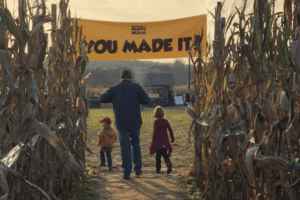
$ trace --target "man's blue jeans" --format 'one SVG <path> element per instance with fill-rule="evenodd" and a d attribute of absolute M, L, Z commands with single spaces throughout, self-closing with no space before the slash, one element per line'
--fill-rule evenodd
<path fill-rule="evenodd" d="M 140 137 L 140 131 L 141 127 L 140 126 L 135 128 L 118 130 L 119 139 L 120 143 L 120 149 L 121 153 L 122 163 L 123 172 L 125 177 L 129 178 L 132 168 L 131 150 L 131 146 L 132 146 L 133 152 L 133 162 L 135 166 L 134 169 L 136 173 L 140 173 L 142 168 L 142 160 L 141 155 L 140 140 L 139 135 Z"/>
<path fill-rule="evenodd" d="M 112 162 L 111 151 L 106 151 L 102 150 L 101 148 L 100 153 L 100 157 L 102 165 L 103 164 L 105 164 L 105 152 L 106 152 L 108 166 L 112 166 Z"/>

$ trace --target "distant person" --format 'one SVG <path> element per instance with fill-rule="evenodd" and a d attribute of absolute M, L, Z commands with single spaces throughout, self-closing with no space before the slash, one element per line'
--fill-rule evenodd
<path fill-rule="evenodd" d="M 152 156 L 155 152 L 156 154 L 156 173 L 160 173 L 161 165 L 161 157 L 162 155 L 167 166 L 167 174 L 169 174 L 172 170 L 172 163 L 170 160 L 171 153 L 173 149 L 172 148 L 168 135 L 167 130 L 169 130 L 169 134 L 171 138 L 171 142 L 174 143 L 174 137 L 172 129 L 167 119 L 164 118 L 165 114 L 164 110 L 161 106 L 157 106 L 154 110 L 154 117 L 157 118 L 154 122 L 154 126 L 152 142 L 150 146 L 150 153 Z M 167 150 L 169 150 L 169 153 L 167 153 Z"/>
<path fill-rule="evenodd" d="M 170 89 L 168 92 L 168 98 L 170 107 L 171 106 L 175 105 L 175 94 L 173 90 L 174 89 Z"/>
<path fill-rule="evenodd" d="M 184 96 L 185 101 L 185 105 L 187 105 L 188 102 L 190 102 L 190 95 L 188 90 Z"/>
<path fill-rule="evenodd" d="M 107 161 L 109 169 L 110 170 L 112 170 L 112 161 L 111 154 L 113 147 L 114 142 L 117 140 L 117 135 L 115 131 L 110 127 L 111 121 L 112 120 L 108 117 L 106 117 L 98 121 L 102 126 L 103 127 L 101 131 L 99 132 L 98 141 L 98 146 L 101 146 L 100 155 L 100 160 L 101 162 L 99 166 L 105 166 L 105 154 L 106 152 Z"/>
<path fill-rule="evenodd" d="M 131 81 L 131 72 L 128 70 L 123 70 L 121 73 L 121 83 L 118 84 L 109 88 L 107 92 L 103 94 L 100 98 L 100 102 L 106 103 L 113 102 L 113 109 L 115 117 L 115 124 L 117 128 L 119 137 L 123 172 L 123 179 L 129 180 L 132 169 L 131 145 L 133 149 L 133 162 L 135 166 L 134 169 L 137 175 L 142 174 L 142 164 L 140 142 L 140 131 L 142 123 L 140 108 L 140 104 L 147 105 L 149 102 L 149 97 L 141 86 Z"/>
<path fill-rule="evenodd" d="M 192 96 L 191 101 L 193 105 L 195 101 L 195 95 L 196 94 L 192 93 Z"/>

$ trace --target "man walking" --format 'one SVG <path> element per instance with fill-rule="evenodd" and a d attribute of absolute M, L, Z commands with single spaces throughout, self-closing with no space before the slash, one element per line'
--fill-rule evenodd
<path fill-rule="evenodd" d="M 118 84 L 109 88 L 109 90 L 100 97 L 100 102 L 105 103 L 112 102 L 115 118 L 115 124 L 117 128 L 119 137 L 123 172 L 124 176 L 123 178 L 127 180 L 129 179 L 132 168 L 131 147 L 132 145 L 133 153 L 133 162 L 135 166 L 134 169 L 137 175 L 142 174 L 142 164 L 140 142 L 139 138 L 142 121 L 140 110 L 140 104 L 145 105 L 149 103 L 149 97 L 141 86 L 135 83 L 131 83 L 131 72 L 128 70 L 123 70 L 121 74 L 121 83 Z"/>

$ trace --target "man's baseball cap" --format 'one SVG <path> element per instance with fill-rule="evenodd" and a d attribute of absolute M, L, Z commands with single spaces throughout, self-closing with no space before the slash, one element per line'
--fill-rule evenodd
<path fill-rule="evenodd" d="M 97 121 L 101 123 L 102 122 L 106 122 L 107 124 L 111 124 L 111 119 L 108 117 L 106 117 L 100 120 Z"/>
<path fill-rule="evenodd" d="M 126 69 L 122 71 L 121 74 L 121 78 L 126 78 L 130 79 L 131 78 L 131 74 L 130 70 Z"/>

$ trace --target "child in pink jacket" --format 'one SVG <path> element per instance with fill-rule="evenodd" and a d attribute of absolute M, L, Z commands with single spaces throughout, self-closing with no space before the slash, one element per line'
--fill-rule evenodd
<path fill-rule="evenodd" d="M 150 148 L 150 153 L 152 156 L 155 152 L 156 154 L 156 172 L 159 173 L 161 168 L 161 156 L 163 156 L 166 164 L 167 164 L 167 174 L 169 174 L 172 170 L 172 164 L 170 160 L 171 151 L 173 150 L 171 145 L 169 139 L 167 131 L 168 129 L 171 139 L 172 144 L 174 141 L 174 137 L 172 129 L 167 119 L 164 118 L 165 114 L 164 110 L 161 106 L 157 106 L 154 111 L 154 117 L 157 118 L 154 122 L 153 138 L 152 141 Z M 167 154 L 167 150 L 169 150 L 169 154 Z"/>

